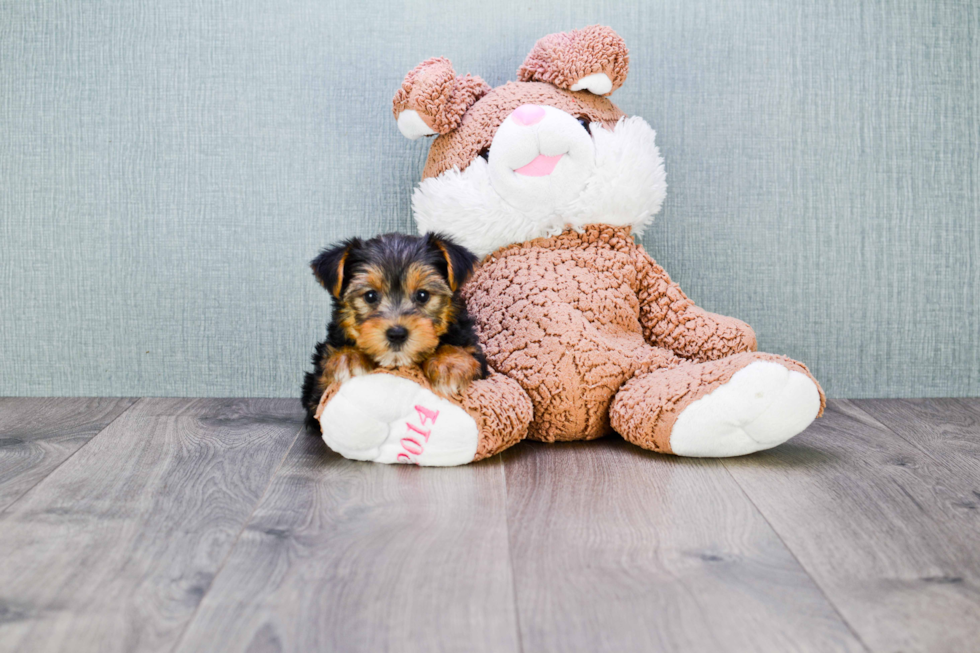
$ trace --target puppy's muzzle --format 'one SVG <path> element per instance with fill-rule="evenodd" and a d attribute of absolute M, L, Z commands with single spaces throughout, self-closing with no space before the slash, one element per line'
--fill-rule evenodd
<path fill-rule="evenodd" d="M 388 342 L 396 349 L 405 343 L 409 336 L 409 332 L 407 328 L 400 325 L 396 325 L 387 329 L 385 333 Z"/>

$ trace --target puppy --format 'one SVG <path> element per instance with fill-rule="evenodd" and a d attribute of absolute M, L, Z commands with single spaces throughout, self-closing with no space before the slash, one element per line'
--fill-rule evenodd
<path fill-rule="evenodd" d="M 315 277 L 332 296 L 333 310 L 326 340 L 317 344 L 312 360 L 315 369 L 305 376 L 302 397 L 310 430 L 318 434 L 321 428 L 314 416 L 324 390 L 331 384 L 378 369 L 419 364 L 437 394 L 451 396 L 461 394 L 473 380 L 487 377 L 487 364 L 459 291 L 477 263 L 476 255 L 437 233 L 419 237 L 392 233 L 365 240 L 354 238 L 332 248 L 324 249 L 311 264 Z"/>

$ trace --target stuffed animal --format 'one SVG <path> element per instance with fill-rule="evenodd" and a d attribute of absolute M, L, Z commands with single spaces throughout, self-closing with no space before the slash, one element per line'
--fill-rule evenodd
<path fill-rule="evenodd" d="M 754 332 L 745 322 L 699 309 L 635 240 L 660 209 L 666 192 L 664 165 L 651 127 L 640 117 L 626 115 L 607 98 L 627 79 L 628 53 L 623 41 L 611 28 L 595 26 L 541 38 L 518 71 L 518 80 L 492 89 L 477 76 L 456 75 L 448 59 L 430 58 L 409 73 L 395 96 L 393 109 L 399 130 L 410 139 L 434 135 L 421 182 L 413 194 L 413 213 L 421 232 L 443 232 L 484 258 L 462 291 L 492 371 L 460 397 L 435 395 L 418 369 L 400 369 L 356 377 L 325 392 L 317 413 L 327 445 L 349 459 L 453 466 L 485 458 L 525 438 L 548 442 L 595 439 L 615 431 L 631 443 L 652 451 L 685 456 L 737 456 L 773 447 L 798 434 L 823 412 L 824 395 L 805 365 L 782 356 L 757 352 Z"/>

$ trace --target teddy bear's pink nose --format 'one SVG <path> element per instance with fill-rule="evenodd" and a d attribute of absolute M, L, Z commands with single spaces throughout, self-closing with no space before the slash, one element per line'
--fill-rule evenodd
<path fill-rule="evenodd" d="M 518 124 L 525 126 L 531 126 L 541 121 L 545 115 L 545 111 L 543 107 L 530 104 L 524 104 L 514 110 L 511 115 Z"/>

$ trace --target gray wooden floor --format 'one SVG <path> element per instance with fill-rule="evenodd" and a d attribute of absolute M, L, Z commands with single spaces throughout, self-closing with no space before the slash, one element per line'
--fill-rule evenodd
<path fill-rule="evenodd" d="M 453 469 L 425 469 L 348 462 L 302 431 L 298 401 L 266 399 L 0 399 L 0 651 L 757 651 L 980 651 L 980 399 L 832 401 L 825 417 L 796 439 L 772 451 L 732 460 L 677 459 L 644 452 L 613 437 L 590 443 L 555 445 L 526 443 L 484 463 Z"/>

